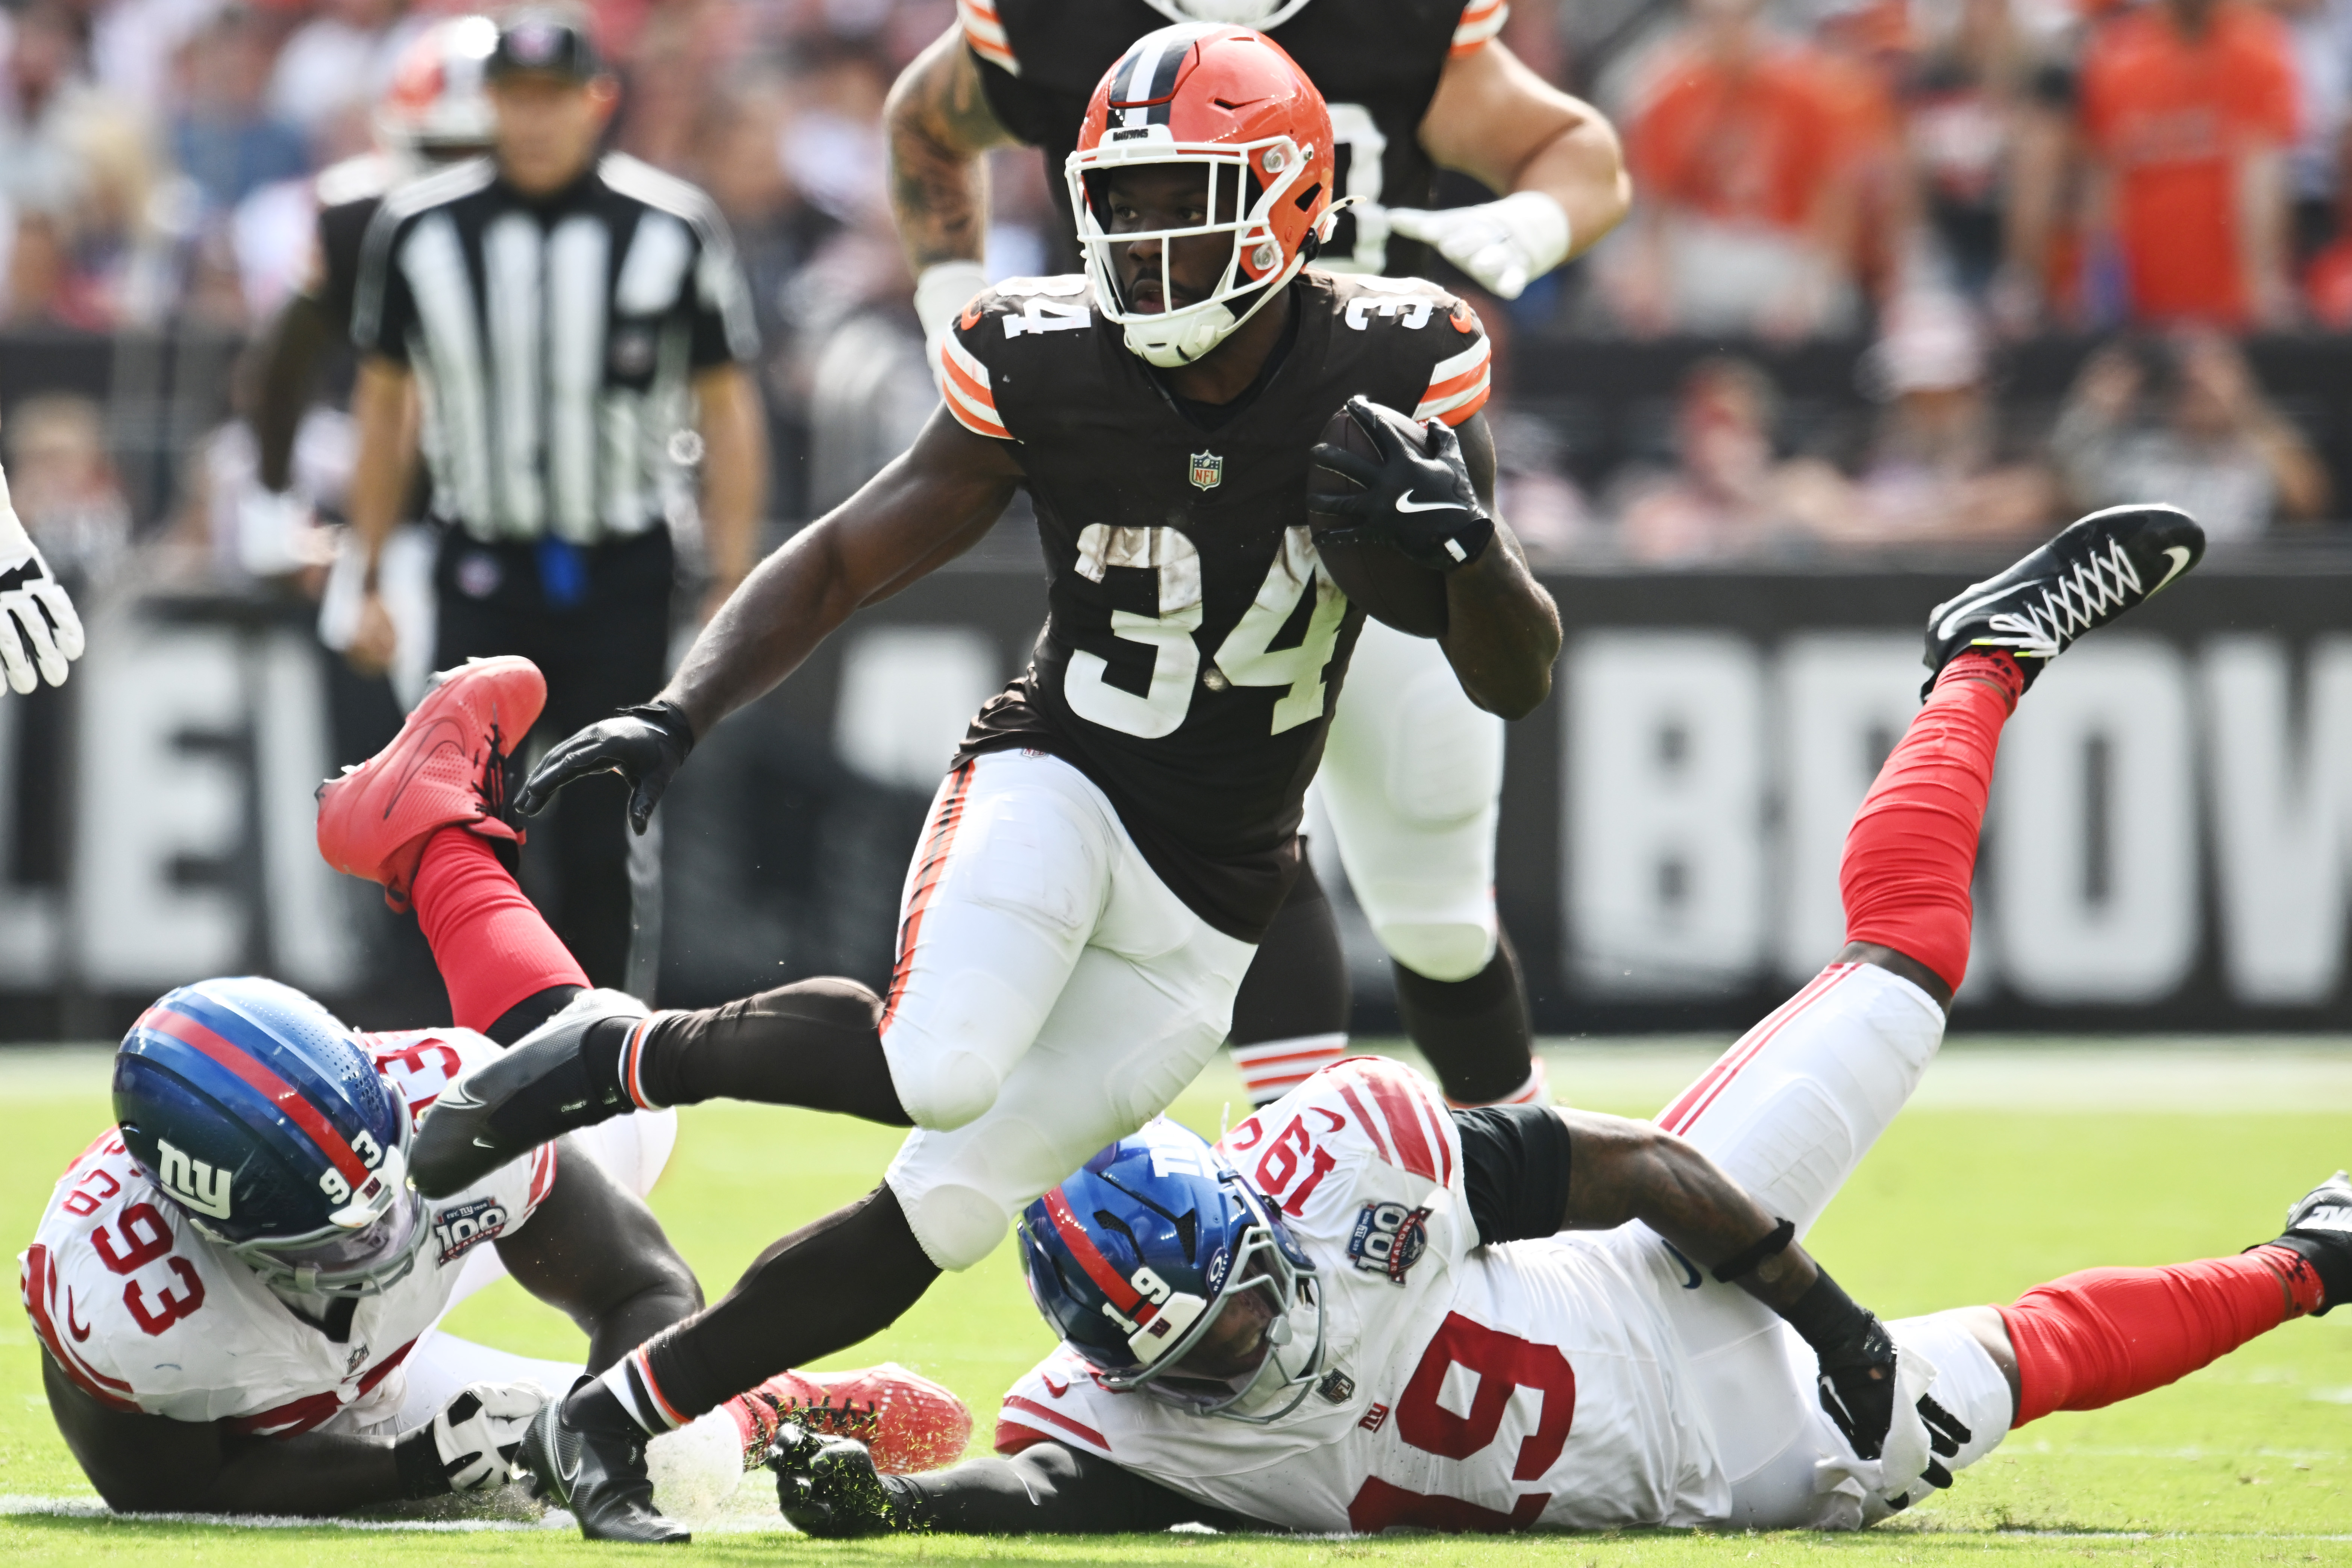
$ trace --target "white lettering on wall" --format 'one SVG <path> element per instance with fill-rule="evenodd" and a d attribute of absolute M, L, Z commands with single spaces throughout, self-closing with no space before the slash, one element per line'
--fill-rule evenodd
<path fill-rule="evenodd" d="M 1570 662 L 1565 721 L 1567 968 L 1579 985 L 1595 994 L 1626 997 L 1700 995 L 1745 987 L 1764 953 L 1765 907 L 1761 668 L 1750 645 L 1724 633 L 1599 632 L 1579 638 Z"/>
<path fill-rule="evenodd" d="M 2197 814 L 2187 674 L 2178 650 L 2161 640 L 2123 633 L 2076 647 L 2039 681 L 2007 725 L 1993 785 L 2000 817 L 1991 839 L 2004 980 L 2024 999 L 2049 1004 L 2150 1004 L 2176 990 L 2195 961 L 2199 939 Z"/>
<path fill-rule="evenodd" d="M 2289 652 L 2276 637 L 2233 636 L 2215 639 L 2206 649 L 2200 672 L 2221 952 L 2225 981 L 2235 998 L 2253 1005 L 2293 1005 L 2322 1004 L 2337 989 L 2344 955 L 2347 812 L 2352 810 L 2352 639 L 2326 638 L 2313 648 L 2301 712 L 2293 711 Z"/>
<path fill-rule="evenodd" d="M 1883 760 L 1919 707 L 1917 689 L 1923 676 L 1916 637 L 1903 634 L 1822 633 L 1794 637 L 1783 647 L 1779 662 L 1780 763 L 1780 853 L 1776 872 L 1782 901 L 1772 941 L 1779 972 L 1792 984 L 1801 984 L 1820 971 L 1844 945 L 1846 924 L 1838 875 L 1846 832 Z"/>

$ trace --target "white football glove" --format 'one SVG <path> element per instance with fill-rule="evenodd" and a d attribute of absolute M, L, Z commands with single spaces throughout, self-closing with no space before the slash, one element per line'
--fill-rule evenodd
<path fill-rule="evenodd" d="M 18 694 L 29 693 L 36 684 L 35 667 L 50 686 L 61 686 L 68 677 L 68 661 L 79 657 L 85 648 L 83 628 L 67 594 L 22 525 L 8 497 L 5 473 L 0 473 L 0 667 L 10 688 Z"/>
<path fill-rule="evenodd" d="M 988 286 L 982 264 L 969 260 L 951 260 L 934 264 L 925 268 L 915 284 L 914 305 L 924 333 L 926 353 L 935 382 L 940 374 L 941 342 L 967 304 Z"/>
<path fill-rule="evenodd" d="M 427 1426 L 403 1442 L 429 1440 L 434 1446 L 433 1457 L 451 1492 L 488 1490 L 503 1485 L 512 1477 L 514 1462 L 529 1426 L 551 1396 L 533 1384 L 477 1384 L 467 1386 L 448 1402 Z"/>
<path fill-rule="evenodd" d="M 1557 200 L 1539 192 L 1527 191 L 1483 205 L 1440 210 L 1389 208 L 1386 215 L 1392 233 L 1433 246 L 1449 261 L 1501 299 L 1517 299 L 1532 280 L 1558 266 L 1568 255 L 1571 239 L 1568 216 Z"/>

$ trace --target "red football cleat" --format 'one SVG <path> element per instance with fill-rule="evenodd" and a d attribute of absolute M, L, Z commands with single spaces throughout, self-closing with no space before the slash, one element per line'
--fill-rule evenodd
<path fill-rule="evenodd" d="M 789 1421 L 817 1436 L 851 1437 L 866 1444 L 877 1470 L 890 1474 L 918 1473 L 947 1466 L 961 1457 L 969 1442 L 972 1422 L 967 1406 L 949 1389 L 892 1363 L 875 1367 L 837 1373 L 783 1373 L 724 1405 L 743 1436 L 746 1469 L 761 1465 L 779 1426 Z"/>
<path fill-rule="evenodd" d="M 483 837 L 520 842 L 521 835 L 498 817 L 505 780 L 499 760 L 509 754 L 535 722 L 546 700 L 545 679 L 529 659 L 512 656 L 476 659 L 441 675 L 384 751 L 320 786 L 317 837 L 320 854 L 335 868 L 384 885 L 387 904 L 404 910 L 427 836 L 441 826 L 462 823 Z"/>

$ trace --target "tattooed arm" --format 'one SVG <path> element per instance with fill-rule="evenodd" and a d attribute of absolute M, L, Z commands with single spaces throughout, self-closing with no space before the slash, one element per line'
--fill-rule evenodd
<path fill-rule="evenodd" d="M 981 260 L 990 200 L 983 153 L 1014 141 L 988 105 L 976 62 L 958 26 L 952 26 L 906 68 L 893 87 L 886 107 L 891 197 L 898 228 L 910 269 L 919 279 L 926 269 L 943 262 Z"/>

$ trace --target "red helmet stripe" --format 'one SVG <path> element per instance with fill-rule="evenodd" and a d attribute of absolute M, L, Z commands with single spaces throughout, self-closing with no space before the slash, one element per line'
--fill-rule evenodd
<path fill-rule="evenodd" d="M 358 1193 L 373 1176 L 350 1143 L 295 1088 L 249 1054 L 193 1017 L 158 1007 L 150 1009 L 138 1020 L 138 1027 L 154 1029 L 191 1047 L 230 1071 L 269 1100 L 310 1138 Z"/>
<path fill-rule="evenodd" d="M 1046 1210 L 1058 1234 L 1083 1270 L 1124 1314 L 1144 1322 L 1157 1313 L 1127 1279 L 1123 1279 L 1102 1254 L 1072 1210 L 1058 1185 L 1043 1195 Z"/>

